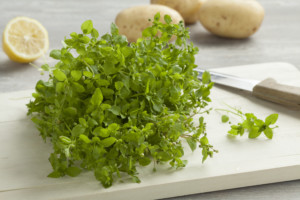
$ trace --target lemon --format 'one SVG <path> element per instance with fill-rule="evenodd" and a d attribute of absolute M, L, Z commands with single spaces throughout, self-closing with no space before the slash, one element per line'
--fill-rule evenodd
<path fill-rule="evenodd" d="M 7 24 L 5 29 L 3 33 L 3 50 L 11 60 L 22 63 L 27 63 L 31 62 L 35 60 L 41 56 L 48 50 L 49 46 L 49 42 L 48 35 L 47 31 L 41 23 L 34 19 L 26 17 L 16 17 Z"/>

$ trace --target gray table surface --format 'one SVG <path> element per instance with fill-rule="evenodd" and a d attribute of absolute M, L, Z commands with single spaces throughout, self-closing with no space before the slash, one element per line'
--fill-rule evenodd
<path fill-rule="evenodd" d="M 250 38 L 245 40 L 234 40 L 218 38 L 205 31 L 203 27 L 199 23 L 189 26 L 191 33 L 191 40 L 198 46 L 200 50 L 197 56 L 197 64 L 201 67 L 206 69 L 229 66 L 278 61 L 288 62 L 300 69 L 300 0 L 259 0 L 265 9 L 265 18 L 261 28 L 257 33 Z M 62 39 L 70 33 L 74 31 L 80 31 L 80 24 L 87 19 L 91 19 L 101 35 L 109 31 L 110 23 L 114 21 L 115 17 L 119 11 L 125 8 L 136 5 L 148 4 L 150 0 L 112 0 L 108 1 L 102 0 L 6 0 L 0 0 L 0 32 L 3 32 L 5 26 L 10 19 L 17 16 L 26 16 L 35 18 L 43 24 L 49 32 L 50 44 L 50 49 L 60 48 Z M 170 199 L 216 199 L 220 200 L 281 199 L 288 199 L 293 200 L 300 199 L 300 181 L 292 181 L 288 182 L 221 191 L 202 194 L 198 194 L 182 197 L 176 197 Z M 1 48 L 0 53 L 0 92 L 7 92 L 33 88 L 38 79 L 47 77 L 41 77 L 40 73 L 33 67 L 27 64 L 18 64 L 10 61 Z M 40 65 L 46 60 L 40 59 L 34 63 Z M 46 59 L 52 65 L 53 61 Z"/>

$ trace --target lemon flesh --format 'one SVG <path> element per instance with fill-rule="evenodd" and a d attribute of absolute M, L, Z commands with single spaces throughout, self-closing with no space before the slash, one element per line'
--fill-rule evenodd
<path fill-rule="evenodd" d="M 35 60 L 41 56 L 47 51 L 49 47 L 49 43 L 48 34 L 45 28 L 36 20 L 31 18 L 25 17 L 16 17 L 9 22 L 6 27 L 3 33 L 3 50 L 11 60 L 21 63 L 27 63 L 31 62 Z"/>

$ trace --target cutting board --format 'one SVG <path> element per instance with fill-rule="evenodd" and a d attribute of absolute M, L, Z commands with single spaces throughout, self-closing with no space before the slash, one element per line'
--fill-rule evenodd
<path fill-rule="evenodd" d="M 157 172 L 152 172 L 152 166 L 139 168 L 141 184 L 133 183 L 126 179 L 121 182 L 116 182 L 110 189 L 105 189 L 96 181 L 91 172 L 85 172 L 76 178 L 66 177 L 57 179 L 47 178 L 47 174 L 51 172 L 51 168 L 48 158 L 52 150 L 50 143 L 44 143 L 37 130 L 26 115 L 26 106 L 33 91 L 23 91 L 0 94 L 0 199 L 28 199 L 32 200 L 53 199 L 104 199 L 108 200 L 129 199 L 155 199 L 234 188 L 285 181 L 300 179 L 300 112 L 293 111 L 272 103 L 257 99 L 249 94 L 236 90 L 219 87 L 214 87 L 211 94 L 213 108 L 226 108 L 226 104 L 239 108 L 244 112 L 254 112 L 258 117 L 263 118 L 272 113 L 279 113 L 278 128 L 274 130 L 274 137 L 271 141 L 262 136 L 256 139 L 248 139 L 246 135 L 242 137 L 229 137 L 227 133 L 230 125 L 221 123 L 221 113 L 214 110 L 206 117 L 208 137 L 210 141 L 219 152 L 203 164 L 201 162 L 201 151 L 191 152 L 187 146 L 184 158 L 188 160 L 188 166 L 180 170 L 174 170 L 165 165 L 158 168 Z M 231 67 L 213 70 L 248 78 L 262 80 L 268 77 L 272 77 L 281 83 L 300 86 L 300 72 L 292 65 L 285 63 L 265 63 L 252 65 Z M 233 117 L 232 121 L 238 120 Z"/>

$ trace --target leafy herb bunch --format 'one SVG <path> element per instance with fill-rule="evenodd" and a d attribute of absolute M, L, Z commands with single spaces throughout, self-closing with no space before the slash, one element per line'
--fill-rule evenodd
<path fill-rule="evenodd" d="M 36 84 L 36 93 L 32 94 L 35 99 L 28 104 L 28 112 L 44 140 L 50 137 L 54 150 L 49 159 L 54 171 L 47 176 L 52 177 L 58 177 L 66 175 L 77 176 L 83 170 L 93 170 L 96 178 L 105 187 L 111 186 L 114 180 L 128 174 L 136 182 L 140 182 L 138 177 L 137 166 L 145 166 L 154 163 L 154 170 L 156 164 L 168 162 L 173 168 L 180 168 L 186 166 L 186 162 L 180 158 L 184 155 L 182 139 L 186 139 L 193 151 L 198 146 L 202 149 L 203 161 L 213 154 L 213 150 L 206 137 L 204 117 L 198 117 L 199 125 L 195 125 L 193 119 L 198 113 L 208 112 L 207 105 L 210 101 L 209 94 L 213 84 L 209 82 L 209 73 L 204 73 L 201 83 L 197 78 L 197 73 L 192 70 L 196 67 L 194 55 L 199 51 L 192 43 L 188 44 L 189 33 L 182 23 L 172 25 L 170 16 L 164 16 L 165 24 L 159 21 L 160 15 L 156 13 L 152 26 L 143 31 L 143 37 L 135 43 L 128 44 L 126 37 L 119 35 L 118 30 L 115 24 L 111 24 L 111 34 L 105 34 L 98 40 L 99 35 L 90 20 L 84 22 L 81 27 L 83 33 L 79 34 L 74 32 L 70 34 L 71 38 L 64 40 L 64 47 L 59 50 L 54 50 L 49 54 L 53 58 L 59 60 L 55 67 L 50 67 L 46 64 L 42 66 L 45 71 L 49 71 L 49 80 L 45 82 L 41 80 Z M 168 42 L 173 35 L 177 38 L 174 44 Z"/>

